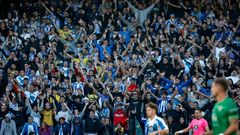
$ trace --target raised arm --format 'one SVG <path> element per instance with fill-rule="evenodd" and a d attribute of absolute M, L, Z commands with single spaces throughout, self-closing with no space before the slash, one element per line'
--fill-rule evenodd
<path fill-rule="evenodd" d="M 179 131 L 175 132 L 175 135 L 177 135 L 189 132 L 190 128 L 191 127 L 188 127 L 184 129 Z"/>
<path fill-rule="evenodd" d="M 46 6 L 44 2 L 41 2 L 41 5 L 51 14 L 53 14 L 53 12 Z"/>
<path fill-rule="evenodd" d="M 165 4 L 176 8 L 181 8 L 181 6 L 179 5 L 174 4 L 168 1 L 166 2 L 165 3 Z"/>
<path fill-rule="evenodd" d="M 144 10 L 148 15 L 149 11 L 150 13 L 151 11 L 155 5 L 155 4 L 159 2 L 159 0 L 155 0 L 155 2 L 150 6 Z"/>
<path fill-rule="evenodd" d="M 150 91 L 152 90 L 148 91 L 151 95 L 152 96 L 158 101 L 159 98 L 153 93 Z"/>
<path fill-rule="evenodd" d="M 42 111 L 44 106 L 44 96 L 41 100 L 41 104 L 39 108 L 39 111 Z M 38 106 L 39 106 L 39 105 L 38 104 Z"/>
<path fill-rule="evenodd" d="M 201 51 L 203 48 L 201 46 L 191 40 L 189 40 L 187 39 L 186 41 L 191 44 L 200 49 Z"/>
<path fill-rule="evenodd" d="M 81 119 L 84 115 L 87 107 L 89 103 L 85 103 L 85 105 L 83 109 L 79 115 L 80 118 L 81 116 Z"/>
<path fill-rule="evenodd" d="M 162 78 L 161 76 L 161 80 L 165 82 L 166 84 L 163 88 L 167 90 L 168 89 L 172 86 L 173 82 L 165 77 L 164 76 L 164 75 L 163 76 Z M 164 73 L 160 73 L 163 74 L 166 74 Z"/>
<path fill-rule="evenodd" d="M 141 97 L 141 98 L 143 101 L 145 97 L 147 93 L 147 92 L 145 88 L 145 83 L 143 83 L 141 87 L 141 88 L 143 92 L 142 96 Z"/>
<path fill-rule="evenodd" d="M 149 58 L 148 61 L 145 63 L 144 64 L 142 67 L 141 71 L 139 72 L 138 76 L 142 74 L 147 66 L 151 60 Z"/>
<path fill-rule="evenodd" d="M 30 104 L 29 99 L 26 99 L 26 105 L 28 108 L 31 114 L 33 111 L 33 110 Z"/>
<path fill-rule="evenodd" d="M 114 100 L 114 98 L 109 89 L 107 87 L 107 92 L 110 97 L 113 102 Z"/>
<path fill-rule="evenodd" d="M 127 2 L 128 6 L 132 9 L 134 13 L 138 11 L 139 10 L 135 7 L 129 2 L 128 1 L 129 0 L 125 0 L 125 2 Z"/>
<path fill-rule="evenodd" d="M 58 31 L 61 29 L 56 25 L 54 21 L 56 20 L 52 19 L 51 20 L 53 25 L 56 29 Z"/>

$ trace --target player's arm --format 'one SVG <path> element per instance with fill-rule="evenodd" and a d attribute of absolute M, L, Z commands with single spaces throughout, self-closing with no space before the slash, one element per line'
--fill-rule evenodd
<path fill-rule="evenodd" d="M 213 135 L 213 131 L 211 130 L 210 130 L 207 132 L 202 134 L 205 135 Z"/>
<path fill-rule="evenodd" d="M 192 121 L 187 128 L 184 129 L 179 131 L 175 132 L 175 135 L 183 134 L 184 133 L 189 132 L 189 130 L 193 128 L 193 121 Z"/>
<path fill-rule="evenodd" d="M 189 132 L 190 128 L 191 127 L 188 127 L 184 129 L 179 131 L 175 132 L 175 135 L 183 134 L 184 133 Z"/>
<path fill-rule="evenodd" d="M 160 126 L 162 130 L 159 130 L 151 133 L 148 135 L 155 135 L 159 134 L 164 135 L 168 135 L 169 133 L 169 129 L 167 125 L 163 119 L 159 119 L 159 121 L 163 124 Z"/>
<path fill-rule="evenodd" d="M 166 130 L 162 130 L 158 131 L 158 134 L 164 135 L 168 135 L 169 133 L 169 129 L 164 129 Z"/>
<path fill-rule="evenodd" d="M 206 133 L 211 133 L 210 128 L 209 130 L 209 126 L 207 126 L 205 127 Z"/>
<path fill-rule="evenodd" d="M 224 133 L 224 135 L 229 135 L 233 133 L 236 133 L 238 130 L 239 125 L 237 117 L 235 120 L 235 118 L 233 119 L 228 120 L 230 121 L 230 125 Z"/>
<path fill-rule="evenodd" d="M 204 124 L 203 122 L 205 129 L 205 133 L 210 133 L 210 131 L 208 123 L 205 119 L 204 122 Z"/>
<path fill-rule="evenodd" d="M 155 135 L 159 134 L 164 135 L 168 135 L 169 133 L 169 129 L 163 129 L 165 130 L 160 130 L 147 134 L 150 135 Z"/>
<path fill-rule="evenodd" d="M 230 122 L 229 126 L 223 134 L 225 135 L 229 135 L 233 133 L 236 133 L 238 130 L 239 125 L 238 121 L 239 117 L 238 110 L 236 103 L 233 101 L 229 103 L 228 116 L 229 124 Z"/>

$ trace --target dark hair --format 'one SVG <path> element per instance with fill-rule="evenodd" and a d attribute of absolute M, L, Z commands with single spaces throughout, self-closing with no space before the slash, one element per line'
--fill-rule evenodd
<path fill-rule="evenodd" d="M 203 112 L 202 111 L 202 109 L 200 108 L 196 108 L 195 111 Z"/>
<path fill-rule="evenodd" d="M 61 117 L 60 116 L 59 121 L 61 120 L 65 121 L 65 117 Z"/>
<path fill-rule="evenodd" d="M 29 135 L 35 135 L 35 133 L 33 132 L 29 132 Z"/>
<path fill-rule="evenodd" d="M 150 108 L 155 110 L 157 114 L 158 111 L 158 109 L 157 105 L 151 102 L 149 102 L 146 106 L 146 107 L 150 107 Z"/>
<path fill-rule="evenodd" d="M 221 85 L 224 90 L 227 91 L 229 87 L 228 81 L 224 78 L 216 78 L 213 83 L 220 85 Z"/>
<path fill-rule="evenodd" d="M 167 95 L 167 93 L 164 89 L 164 91 L 162 91 L 162 95 L 165 94 L 163 95 Z"/>

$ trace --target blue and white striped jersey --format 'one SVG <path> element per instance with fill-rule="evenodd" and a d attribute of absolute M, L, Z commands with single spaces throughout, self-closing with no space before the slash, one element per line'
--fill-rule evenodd
<path fill-rule="evenodd" d="M 145 135 L 148 135 L 150 133 L 161 130 L 165 130 L 168 129 L 168 128 L 164 120 L 161 118 L 157 116 L 155 116 L 154 119 L 151 120 L 149 119 L 145 121 Z"/>
<path fill-rule="evenodd" d="M 83 82 L 73 82 L 72 85 L 74 91 L 79 89 L 84 90 L 84 86 Z"/>
<path fill-rule="evenodd" d="M 167 104 L 171 102 L 171 100 L 169 98 L 165 99 L 159 98 L 157 102 L 158 106 L 158 114 L 160 114 L 166 111 L 167 109 Z"/>

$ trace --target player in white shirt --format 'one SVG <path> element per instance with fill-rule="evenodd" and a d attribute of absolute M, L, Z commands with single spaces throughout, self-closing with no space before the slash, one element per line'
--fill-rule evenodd
<path fill-rule="evenodd" d="M 156 115 L 157 113 L 157 109 L 158 111 L 157 105 L 153 103 L 148 103 L 146 109 L 147 118 L 148 118 L 146 122 L 145 123 L 145 135 L 165 135 L 169 134 L 169 130 L 164 120 Z"/>

